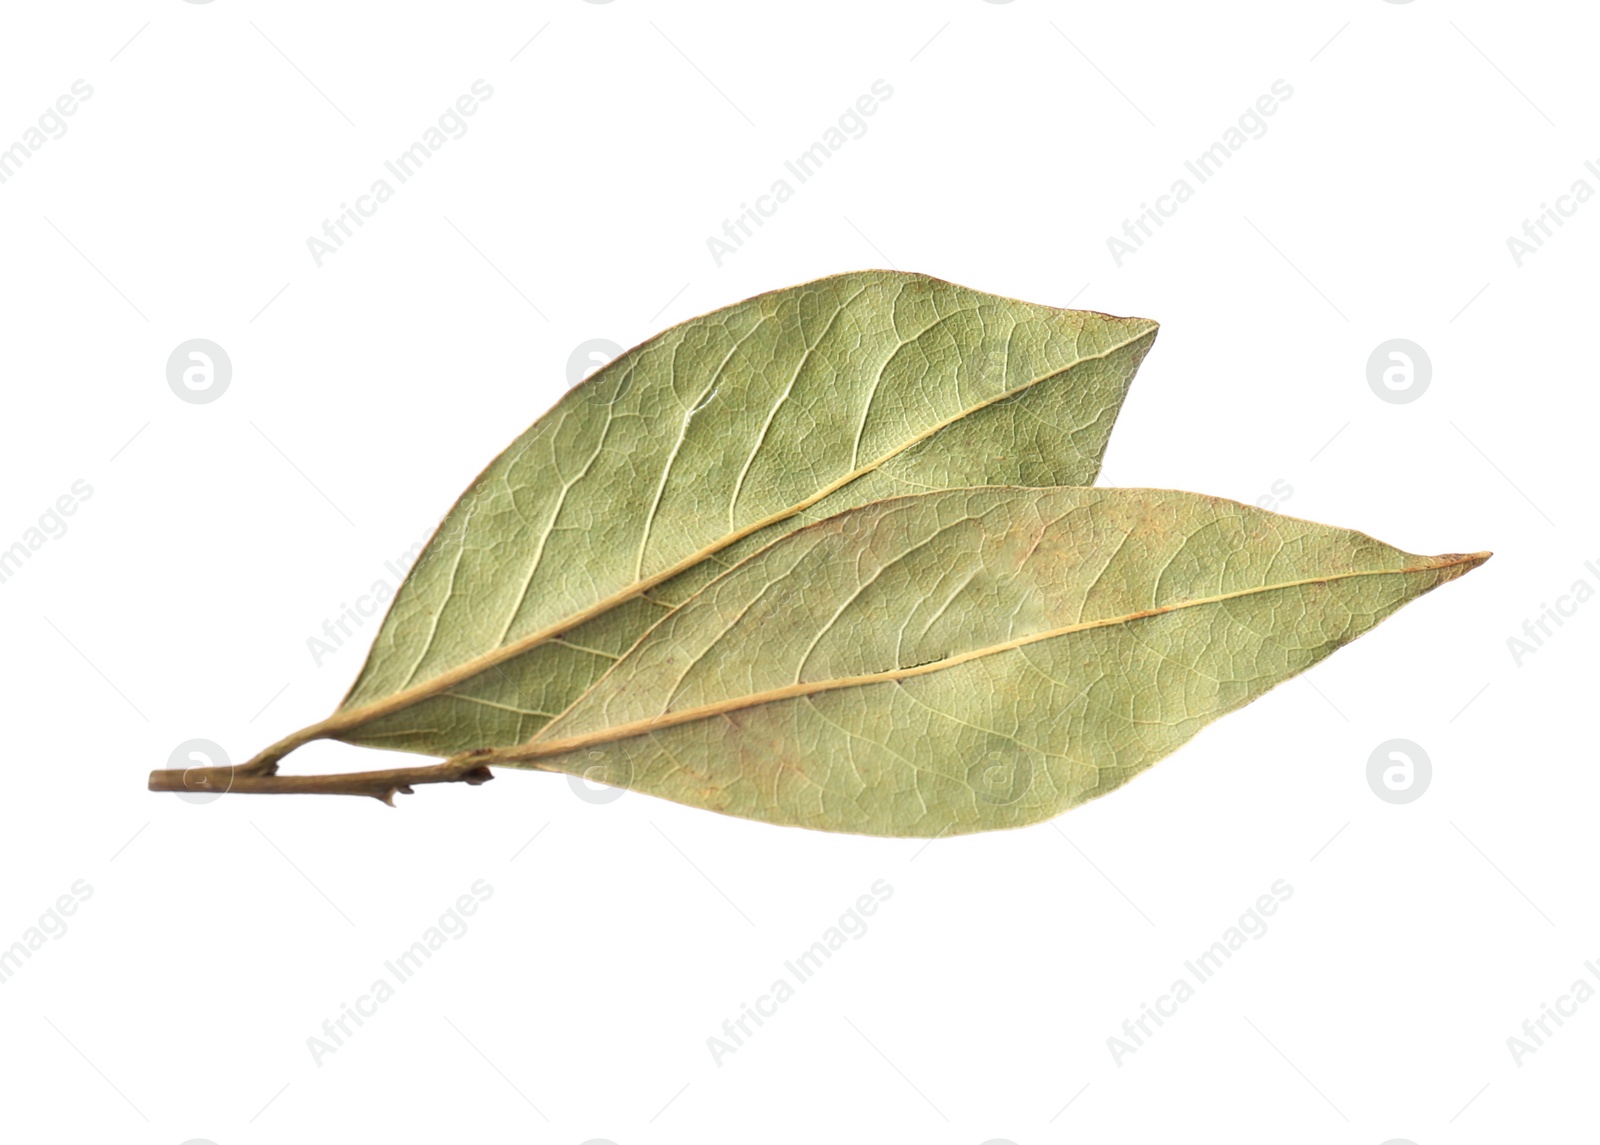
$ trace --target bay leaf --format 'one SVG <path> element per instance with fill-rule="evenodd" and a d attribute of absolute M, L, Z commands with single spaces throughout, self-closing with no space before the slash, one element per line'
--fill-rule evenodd
<path fill-rule="evenodd" d="M 974 488 L 932 492 L 871 503 L 786 535 L 719 578 L 657 625 L 573 706 L 523 746 L 470 754 L 476 762 L 565 772 L 731 815 L 813 829 L 893 836 L 937 836 L 1032 824 L 1115 789 L 1221 717 L 1315 664 L 1416 597 L 1477 567 L 1489 553 L 1415 556 L 1358 533 L 1201 495 L 1156 489 Z"/>
<path fill-rule="evenodd" d="M 398 591 L 356 682 L 333 717 L 284 739 L 256 759 L 266 763 L 317 737 L 434 755 L 524 742 L 594 682 L 658 619 L 738 559 L 798 526 L 877 499 L 918 490 L 1000 483 L 1053 485 L 1091 483 L 1130 380 L 1157 333 L 1155 322 L 1017 302 L 916 274 L 870 271 L 843 274 L 753 298 L 671 328 L 614 360 L 568 393 L 491 464 L 451 510 Z"/>

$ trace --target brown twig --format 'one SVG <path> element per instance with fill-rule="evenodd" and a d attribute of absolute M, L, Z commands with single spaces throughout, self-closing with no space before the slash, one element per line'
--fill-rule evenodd
<path fill-rule="evenodd" d="M 275 760 L 255 761 L 236 767 L 205 767 L 155 770 L 150 773 L 148 790 L 162 792 L 272 794 L 332 794 L 372 796 L 392 807 L 395 793 L 412 794 L 412 784 L 463 782 L 475 786 L 495 778 L 487 766 L 466 756 L 436 764 L 365 772 L 324 775 L 279 775 Z"/>

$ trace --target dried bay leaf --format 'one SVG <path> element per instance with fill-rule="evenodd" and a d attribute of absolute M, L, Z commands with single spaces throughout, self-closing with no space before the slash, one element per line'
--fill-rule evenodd
<path fill-rule="evenodd" d="M 1157 332 L 1155 322 L 1021 303 L 915 274 L 872 270 L 840 275 L 756 297 L 674 327 L 620 356 L 570 392 L 493 462 L 452 509 L 399 590 L 354 686 L 334 715 L 279 742 L 252 762 L 265 764 L 318 737 L 438 755 L 524 742 L 606 671 L 653 623 L 737 560 L 796 527 L 879 499 L 921 490 L 1001 483 L 1055 485 L 1092 483 L 1127 386 Z"/>
<path fill-rule="evenodd" d="M 1483 563 L 1489 553 L 1417 557 L 1360 534 L 1195 494 L 1156 490 L 975 488 L 928 493 L 869 504 L 784 536 L 709 585 L 653 629 L 569 710 L 522 747 L 471 754 L 476 762 L 562 771 L 732 815 L 816 829 L 894 836 L 936 836 L 1018 826 L 1048 818 L 1116 787 L 1184 743 L 1206 724 L 1315 664 L 1413 599 Z"/>

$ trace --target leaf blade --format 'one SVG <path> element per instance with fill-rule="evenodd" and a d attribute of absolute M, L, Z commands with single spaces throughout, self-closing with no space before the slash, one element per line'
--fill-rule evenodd
<path fill-rule="evenodd" d="M 524 747 L 491 753 L 484 762 L 567 771 L 724 813 L 790 825 L 876 834 L 930 836 L 1034 823 L 1111 789 L 1181 745 L 1205 724 L 1307 668 L 1414 598 L 1476 567 L 1488 554 L 1415 557 L 1365 536 L 1199 495 L 1146 490 L 988 488 L 930 493 L 868 505 L 788 535 L 719 579 L 656 627 L 586 695 Z M 1127 666 L 1125 680 L 1097 666 Z"/>
<path fill-rule="evenodd" d="M 436 754 L 521 742 L 577 697 L 652 624 L 725 567 L 799 524 L 910 488 L 1048 477 L 1050 483 L 1092 481 L 1126 387 L 1156 333 L 1155 323 L 1017 303 L 917 275 L 863 271 L 760 296 L 664 332 L 616 360 L 569 394 L 493 463 L 455 506 L 397 594 L 359 676 L 326 730 L 349 742 Z M 648 497 L 629 500 L 627 476 L 648 478 Z"/>

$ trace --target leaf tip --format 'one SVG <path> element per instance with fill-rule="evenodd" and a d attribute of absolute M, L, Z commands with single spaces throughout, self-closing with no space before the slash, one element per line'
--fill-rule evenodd
<path fill-rule="evenodd" d="M 1446 579 L 1452 580 L 1464 575 L 1486 562 L 1494 555 L 1490 550 L 1470 553 L 1454 553 L 1444 554 L 1431 558 L 1431 568 L 1446 573 Z"/>

